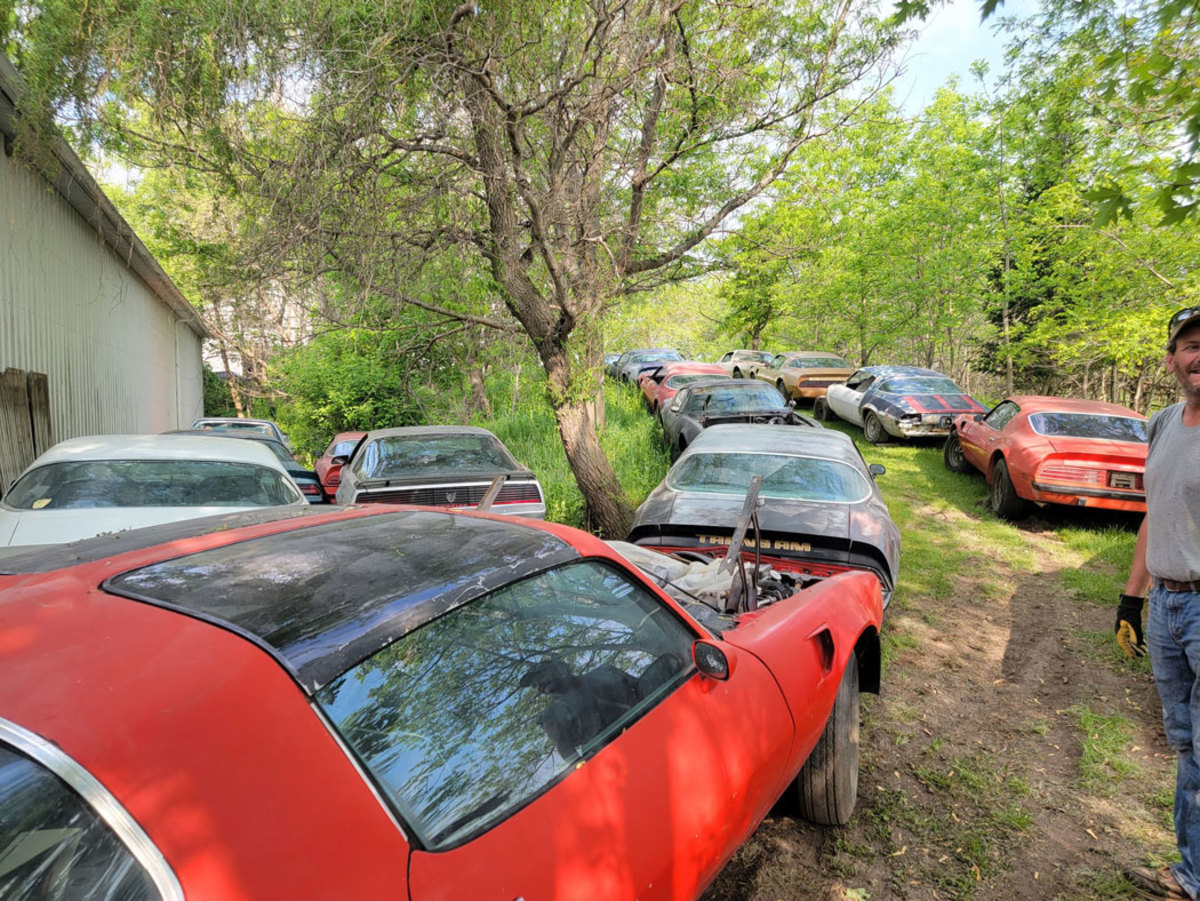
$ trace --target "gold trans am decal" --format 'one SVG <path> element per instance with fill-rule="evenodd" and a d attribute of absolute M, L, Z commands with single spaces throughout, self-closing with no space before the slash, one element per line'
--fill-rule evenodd
<path fill-rule="evenodd" d="M 760 542 L 756 542 L 753 537 L 747 536 L 743 543 L 743 547 L 752 549 L 758 547 L 764 550 L 773 550 L 799 552 L 804 553 L 812 551 L 811 543 L 782 539 L 773 540 L 764 538 Z M 714 545 L 727 546 L 733 535 L 722 535 L 700 534 L 696 536 L 700 545 Z"/>

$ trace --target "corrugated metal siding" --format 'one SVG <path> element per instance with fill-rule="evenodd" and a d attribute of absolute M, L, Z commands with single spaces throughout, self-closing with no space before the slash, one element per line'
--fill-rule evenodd
<path fill-rule="evenodd" d="M 161 431 L 186 426 L 202 412 L 201 340 L 101 239 L 95 230 L 39 176 L 0 151 L 0 370 L 10 367 L 47 373 L 55 440 L 90 434 Z"/>

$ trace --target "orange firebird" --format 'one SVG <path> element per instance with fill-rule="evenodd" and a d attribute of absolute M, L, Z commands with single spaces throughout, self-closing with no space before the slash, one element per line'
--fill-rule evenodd
<path fill-rule="evenodd" d="M 1055 397 L 1011 396 L 986 414 L 958 415 L 944 446 L 945 465 L 954 472 L 982 471 L 990 485 L 990 503 L 996 513 L 1006 518 L 1017 518 L 1027 512 L 1030 504 L 1061 504 L 1145 513 L 1144 473 L 1147 450 L 1146 418 L 1132 409 L 1109 403 Z"/>

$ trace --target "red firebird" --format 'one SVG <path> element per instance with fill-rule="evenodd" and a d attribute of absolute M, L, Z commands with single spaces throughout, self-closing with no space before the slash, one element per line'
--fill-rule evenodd
<path fill-rule="evenodd" d="M 1058 504 L 1140 512 L 1146 510 L 1143 480 L 1147 450 L 1146 419 L 1140 413 L 1116 404 L 1043 396 L 1012 396 L 984 415 L 959 415 L 944 447 L 945 466 L 956 472 L 982 471 L 991 487 L 990 498 L 993 511 L 1006 518 L 1017 518 L 1027 512 L 1030 504 Z"/>
<path fill-rule="evenodd" d="M 678 361 L 665 363 L 657 369 L 648 371 L 639 376 L 639 385 L 646 403 L 652 414 L 656 414 L 667 405 L 684 385 L 706 378 L 728 376 L 727 371 L 718 364 L 693 361 Z"/>
<path fill-rule="evenodd" d="M 274 510 L 134 531 L 0 560 L 0 848 L 7 849 L 0 875 L 0 897 L 471 899 L 682 899 L 697 897 L 785 791 L 817 822 L 846 822 L 856 793 L 860 690 L 879 691 L 880 582 L 870 573 L 845 573 L 754 600 L 759 574 L 729 576 L 728 603 L 677 602 L 610 545 L 588 534 L 549 523 L 408 507 Z"/>
<path fill-rule="evenodd" d="M 340 482 L 340 474 L 343 464 L 334 462 L 335 457 L 350 457 L 358 443 L 367 433 L 362 431 L 339 432 L 315 463 L 315 471 L 325 493 L 331 499 L 336 495 Z"/>

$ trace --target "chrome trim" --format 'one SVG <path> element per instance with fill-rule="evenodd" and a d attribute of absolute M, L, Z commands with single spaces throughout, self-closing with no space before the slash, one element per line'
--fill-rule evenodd
<path fill-rule="evenodd" d="M 164 901 L 184 901 L 184 893 L 176 876 L 164 857 L 134 818 L 107 789 L 94 776 L 57 746 L 19 725 L 0 717 L 0 741 L 7 743 L 55 774 L 80 796 L 110 828 L 148 874 Z"/>

